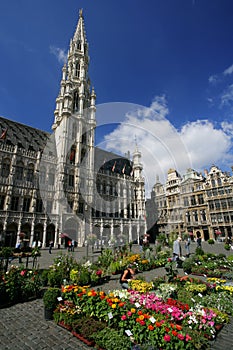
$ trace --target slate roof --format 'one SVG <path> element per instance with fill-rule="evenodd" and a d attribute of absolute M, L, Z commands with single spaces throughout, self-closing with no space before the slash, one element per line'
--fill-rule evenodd
<path fill-rule="evenodd" d="M 28 126 L 8 119 L 0 117 L 0 135 L 2 135 L 3 131 L 7 129 L 6 136 L 4 140 L 5 144 L 15 146 L 16 144 L 21 148 L 31 151 L 36 151 L 43 150 L 49 137 L 50 137 L 50 133 Z"/>

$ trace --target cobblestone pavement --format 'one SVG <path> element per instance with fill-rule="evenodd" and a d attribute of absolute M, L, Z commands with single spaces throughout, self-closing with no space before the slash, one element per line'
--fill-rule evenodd
<path fill-rule="evenodd" d="M 0 309 L 0 350 L 32 350 L 43 349 L 66 350 L 86 350 L 91 348 L 81 342 L 66 330 L 58 326 L 52 321 L 46 321 L 44 318 L 43 300 L 39 299 L 30 302 L 22 303 L 6 308 Z M 223 327 L 215 342 L 211 342 L 211 350 L 229 350 L 233 349 L 233 323 L 231 319 L 231 323 Z M 50 255 L 46 249 L 42 254 L 39 263 L 40 267 L 47 267 L 52 264 L 53 260 L 61 252 L 54 249 Z M 110 290 L 119 288 L 119 275 L 111 276 L 111 280 L 99 288 L 107 292 Z M 163 267 L 155 270 L 148 271 L 141 274 L 148 281 L 157 276 L 162 276 L 166 273 Z M 72 253 L 76 257 L 82 258 L 85 254 L 85 248 L 77 248 L 76 252 Z M 221 246 L 216 244 L 214 249 L 221 252 Z M 191 247 L 191 252 L 195 247 L 193 242 L 193 247 Z M 183 270 L 179 269 L 179 273 L 182 274 Z M 137 251 L 138 247 L 134 247 L 134 250 Z"/>

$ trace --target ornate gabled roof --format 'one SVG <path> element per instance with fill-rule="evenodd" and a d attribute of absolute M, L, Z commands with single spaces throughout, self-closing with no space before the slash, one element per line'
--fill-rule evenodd
<path fill-rule="evenodd" d="M 13 146 L 18 145 L 19 148 L 22 148 L 28 151 L 36 151 L 43 150 L 50 136 L 50 133 L 28 126 L 8 119 L 0 117 L 0 131 L 1 135 L 6 129 L 5 137 L 0 142 L 3 142 L 8 145 Z"/>

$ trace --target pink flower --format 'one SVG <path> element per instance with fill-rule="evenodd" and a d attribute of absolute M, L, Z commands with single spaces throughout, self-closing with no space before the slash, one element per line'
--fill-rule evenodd
<path fill-rule="evenodd" d="M 186 336 L 186 341 L 192 340 L 192 339 L 187 333 Z"/>
<path fill-rule="evenodd" d="M 132 316 L 132 312 L 130 311 L 128 311 L 127 314 L 128 316 Z"/>
<path fill-rule="evenodd" d="M 24 276 L 26 274 L 26 270 L 22 270 L 20 273 L 21 276 Z"/>
<path fill-rule="evenodd" d="M 142 325 L 145 325 L 145 321 L 144 320 L 140 320 L 139 324 L 140 322 L 140 325 L 144 326 Z"/>
<path fill-rule="evenodd" d="M 122 319 L 123 321 L 127 319 L 127 316 L 126 315 L 122 315 L 121 317 L 121 321 Z"/>
<path fill-rule="evenodd" d="M 179 333 L 178 332 L 177 338 L 181 340 L 185 340 L 183 339 L 185 338 L 183 334 Z"/>
<path fill-rule="evenodd" d="M 164 337 L 164 339 L 166 342 L 170 342 L 171 338 L 170 335 L 166 334 Z"/>

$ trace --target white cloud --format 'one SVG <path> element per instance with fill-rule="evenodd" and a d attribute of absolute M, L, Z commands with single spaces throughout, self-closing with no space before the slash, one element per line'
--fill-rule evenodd
<path fill-rule="evenodd" d="M 233 72 L 233 63 L 232 65 L 228 67 L 228 68 L 224 70 L 223 74 L 226 75 L 231 75 Z"/>
<path fill-rule="evenodd" d="M 203 168 L 212 165 L 210 164 L 223 165 L 231 157 L 233 161 L 232 155 L 230 155 L 230 149 L 232 145 L 232 140 L 230 136 L 223 127 L 219 129 L 216 128 L 213 123 L 212 123 L 207 120 L 198 120 L 191 123 L 186 124 L 182 129 L 180 135 L 188 150 L 189 155 L 192 161 L 193 167 L 197 170 L 203 170 Z"/>
<path fill-rule="evenodd" d="M 227 123 L 222 123 L 221 127 L 217 129 L 214 124 L 206 120 L 200 120 L 184 125 L 180 131 L 176 130 L 174 126 L 165 117 L 169 112 L 166 100 L 164 96 L 160 97 L 156 97 L 149 108 L 139 106 L 130 112 L 126 113 L 124 118 L 115 130 L 104 136 L 105 140 L 101 147 L 113 152 L 124 155 L 129 150 L 131 153 L 131 159 L 135 148 L 135 135 L 137 142 L 138 148 L 142 153 L 142 161 L 144 168 L 144 173 L 146 184 L 146 194 L 148 196 L 155 182 L 156 175 L 159 175 L 160 181 L 164 183 L 167 177 L 167 172 L 170 168 L 174 168 L 182 175 L 190 167 L 200 171 L 214 163 L 221 167 L 225 162 L 229 167 L 229 162 L 233 160 L 230 150 L 232 146 L 233 128 L 233 124 Z M 108 105 L 108 116 L 110 110 Z M 116 115 L 113 110 L 112 115 Z"/>
<path fill-rule="evenodd" d="M 227 105 L 231 105 L 231 104 L 233 101 L 233 84 L 232 84 L 228 86 L 223 92 L 221 96 L 221 106 Z"/>
<path fill-rule="evenodd" d="M 211 75 L 208 79 L 209 83 L 212 84 L 216 84 L 218 81 L 218 76 L 216 75 Z"/>
<path fill-rule="evenodd" d="M 67 54 L 64 49 L 62 49 L 52 46 L 50 46 L 50 53 L 54 54 L 55 55 L 59 62 L 60 63 L 65 63 L 67 60 Z"/>

